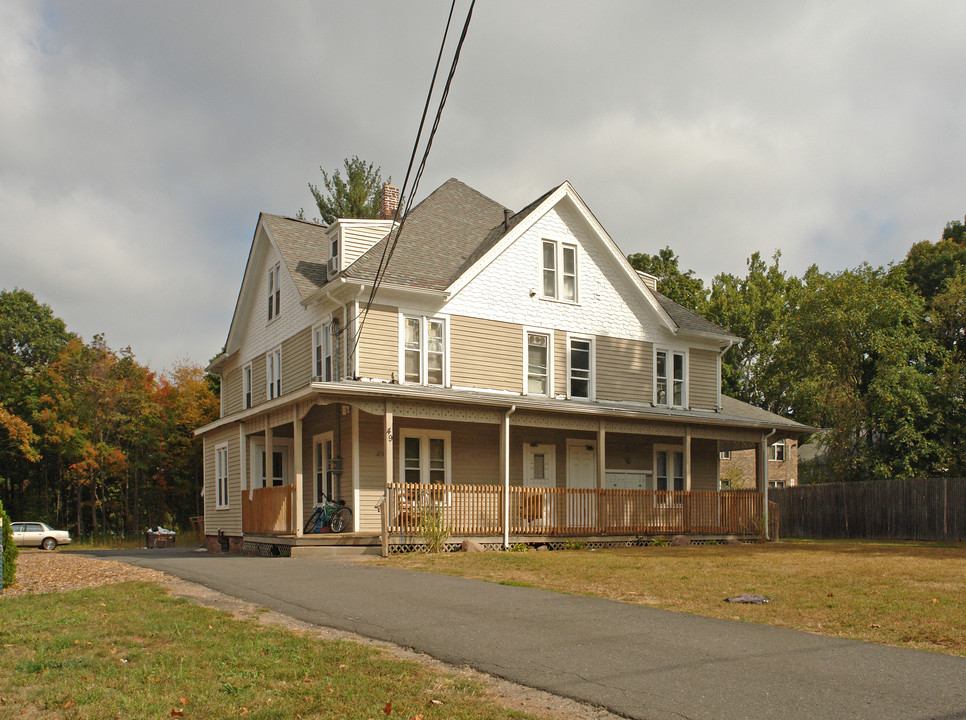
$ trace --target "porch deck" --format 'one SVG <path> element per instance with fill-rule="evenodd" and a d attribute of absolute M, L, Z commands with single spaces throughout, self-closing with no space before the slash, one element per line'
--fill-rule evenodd
<path fill-rule="evenodd" d="M 243 527 L 246 543 L 272 546 L 288 555 L 292 548 L 372 548 L 381 545 L 383 553 L 393 546 L 409 547 L 421 544 L 427 522 L 444 528 L 450 546 L 468 538 L 489 546 L 501 542 L 560 545 L 568 538 L 580 539 L 589 544 L 618 543 L 623 544 L 646 543 L 650 538 L 684 534 L 704 541 L 729 536 L 752 538 L 763 536 L 763 495 L 753 492 L 715 492 L 542 488 L 511 486 L 508 493 L 500 486 L 444 485 L 417 485 L 392 483 L 386 489 L 382 509 L 382 528 L 380 532 L 328 533 L 296 536 L 294 520 L 294 486 L 260 488 L 243 495 Z M 772 519 L 770 536 L 778 535 Z"/>

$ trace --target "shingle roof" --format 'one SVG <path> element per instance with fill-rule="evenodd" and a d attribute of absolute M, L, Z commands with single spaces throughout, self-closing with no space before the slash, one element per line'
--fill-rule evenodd
<path fill-rule="evenodd" d="M 468 267 L 471 259 L 480 256 L 503 236 L 504 207 L 456 179 L 451 178 L 409 212 L 383 282 L 436 290 L 444 290 Z M 344 273 L 348 278 L 371 279 L 376 272 L 386 243 L 395 238 L 395 233 L 379 242 L 348 267 Z"/>
<path fill-rule="evenodd" d="M 289 217 L 262 213 L 261 220 L 271 234 L 302 298 L 306 298 L 325 283 L 327 250 L 326 226 Z"/>
<path fill-rule="evenodd" d="M 794 429 L 800 432 L 812 432 L 817 429 L 736 399 L 726 395 L 721 394 L 721 415 L 766 424 L 770 424 L 783 429 Z"/>
<path fill-rule="evenodd" d="M 657 291 L 653 291 L 660 304 L 671 319 L 681 329 L 717 335 L 727 338 L 737 340 L 742 339 L 737 336 L 684 307 Z"/>

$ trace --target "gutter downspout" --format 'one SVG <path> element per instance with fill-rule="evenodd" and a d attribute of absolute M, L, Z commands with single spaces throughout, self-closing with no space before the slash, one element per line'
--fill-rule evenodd
<path fill-rule="evenodd" d="M 766 541 L 771 539 L 769 534 L 770 528 L 770 523 L 768 501 L 768 474 L 767 470 L 768 456 L 767 458 L 768 439 L 777 432 L 777 428 L 773 428 L 769 433 L 763 436 L 762 441 L 762 455 L 763 507 L 764 533 Z"/>
<path fill-rule="evenodd" d="M 509 475 L 510 461 L 510 425 L 509 418 L 516 410 L 516 405 L 514 404 L 506 411 L 503 424 L 502 433 L 503 456 L 504 496 L 503 521 L 503 542 L 504 550 L 509 550 L 509 517 L 510 505 L 509 496 L 510 480 Z"/>

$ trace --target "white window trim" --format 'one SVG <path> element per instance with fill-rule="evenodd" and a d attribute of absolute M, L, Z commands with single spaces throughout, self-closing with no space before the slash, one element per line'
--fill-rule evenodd
<path fill-rule="evenodd" d="M 282 395 L 282 355 L 281 344 L 266 353 L 266 400 L 272 400 Z"/>
<path fill-rule="evenodd" d="M 588 401 L 595 401 L 596 385 L 596 340 L 594 336 L 579 334 L 572 334 L 568 332 L 566 338 L 566 395 L 568 399 L 572 399 Z M 573 397 L 571 391 L 571 340 L 588 341 L 590 344 L 590 353 L 588 397 Z"/>
<path fill-rule="evenodd" d="M 663 407 L 685 409 L 689 408 L 689 351 L 685 348 L 677 348 L 665 346 L 655 346 L 653 353 L 653 363 L 652 368 L 653 378 L 653 405 L 657 407 Z M 668 391 L 666 403 L 659 403 L 658 398 L 658 387 L 657 360 L 659 352 L 665 352 L 668 356 L 667 368 L 668 372 Z M 673 355 L 683 355 L 682 401 L 680 405 L 674 405 L 673 400 Z"/>
<path fill-rule="evenodd" d="M 229 471 L 228 442 L 215 445 L 215 510 L 225 510 L 230 508 L 229 487 Z"/>
<path fill-rule="evenodd" d="M 450 316 L 445 314 L 427 314 L 421 311 L 400 308 L 398 314 L 398 373 L 397 377 L 400 384 L 419 385 L 435 387 L 450 387 Z M 441 385 L 428 383 L 427 345 L 428 333 L 428 324 L 431 321 L 441 322 L 443 326 L 443 376 Z M 420 319 L 420 379 L 418 383 L 406 382 L 405 377 L 405 356 L 406 352 L 405 325 L 407 318 Z"/>
<path fill-rule="evenodd" d="M 783 440 L 780 440 L 768 446 L 768 460 L 774 462 L 785 462 L 788 458 L 788 450 L 787 441 Z M 783 457 L 779 460 L 778 455 L 778 446 L 782 445 L 782 453 Z"/>
<path fill-rule="evenodd" d="M 335 347 L 335 340 L 332 332 L 334 320 L 330 317 L 323 321 L 313 326 L 311 330 L 312 336 L 312 374 L 313 380 L 324 382 L 338 381 L 338 359 Z M 326 356 L 330 359 L 331 379 L 327 381 L 324 376 L 325 360 Z M 318 366 L 316 359 L 320 346 L 317 340 L 317 336 L 321 338 L 321 357 Z"/>
<path fill-rule="evenodd" d="M 249 362 L 242 367 L 242 400 L 241 404 L 243 410 L 251 408 L 254 405 L 252 388 L 253 372 L 252 362 Z M 247 389 L 246 386 L 246 379 L 247 381 Z"/>
<path fill-rule="evenodd" d="M 281 297 L 280 278 L 280 262 L 276 262 L 273 266 L 269 268 L 269 306 L 270 310 L 267 322 L 270 323 L 274 322 L 280 315 L 280 301 Z"/>
<path fill-rule="evenodd" d="M 522 395 L 532 395 L 536 397 L 554 397 L 555 384 L 554 379 L 554 348 L 554 331 L 550 329 L 524 326 L 522 333 L 522 358 L 523 380 Z M 547 393 L 529 393 L 528 388 L 528 381 L 529 367 L 528 358 L 529 334 L 534 334 L 548 336 L 547 385 Z"/>
<path fill-rule="evenodd" d="M 689 491 L 690 489 L 686 472 L 684 455 L 685 449 L 683 445 L 654 444 L 653 451 L 652 468 L 653 472 L 651 476 L 652 489 L 656 491 L 658 490 L 657 456 L 659 452 L 664 452 L 668 453 L 668 491 L 674 491 L 674 479 L 673 470 L 672 453 L 679 453 L 682 457 L 682 491 Z"/>
<path fill-rule="evenodd" d="M 448 486 L 452 484 L 451 432 L 443 430 L 423 430 L 400 428 L 399 435 L 397 463 L 398 467 L 398 480 L 399 484 L 405 484 L 405 439 L 410 438 L 419 438 L 421 443 L 420 450 L 420 459 L 426 458 L 426 464 L 420 466 L 420 484 L 429 484 L 428 445 L 430 439 L 444 439 L 444 485 Z"/>
<path fill-rule="evenodd" d="M 566 238 L 549 236 L 541 236 L 539 248 L 539 282 L 537 286 L 539 290 L 539 297 L 543 300 L 575 305 L 580 303 L 580 269 L 578 244 L 574 238 Z M 544 243 L 553 243 L 555 250 L 554 284 L 555 296 L 544 295 L 544 274 L 545 268 L 543 255 Z M 574 248 L 574 300 L 563 298 L 564 277 L 564 247 Z"/>

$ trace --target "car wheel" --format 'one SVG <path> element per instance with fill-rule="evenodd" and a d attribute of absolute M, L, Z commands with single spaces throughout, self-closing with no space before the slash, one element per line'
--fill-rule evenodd
<path fill-rule="evenodd" d="M 52 551 L 57 547 L 57 543 L 54 538 L 48 537 L 43 540 L 42 545 L 43 549 L 50 551 Z"/>

